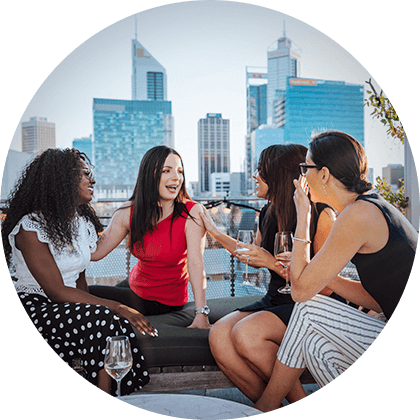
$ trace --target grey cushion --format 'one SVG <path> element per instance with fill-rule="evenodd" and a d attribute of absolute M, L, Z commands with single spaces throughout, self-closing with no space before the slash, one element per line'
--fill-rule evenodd
<path fill-rule="evenodd" d="M 159 332 L 159 337 L 144 336 L 136 331 L 137 336 L 140 347 L 145 357 L 146 361 L 148 367 L 191 366 L 217 365 L 210 351 L 208 340 L 209 330 L 193 329 L 187 328 L 192 322 L 194 318 L 194 302 L 188 302 L 183 310 L 161 315 L 147 316 L 147 318 L 150 322 Z M 242 297 L 236 297 L 213 299 L 209 299 L 207 303 L 211 310 L 209 318 L 211 325 L 227 314 L 233 312 L 236 308 L 248 305 L 260 299 L 262 296 L 246 296 Z"/>

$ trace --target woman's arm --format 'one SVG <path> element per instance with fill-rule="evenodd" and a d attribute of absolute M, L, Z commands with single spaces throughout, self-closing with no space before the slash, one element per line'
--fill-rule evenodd
<path fill-rule="evenodd" d="M 130 212 L 131 206 L 129 206 L 129 201 L 120 207 L 114 214 L 110 223 L 97 242 L 97 248 L 95 252 L 91 254 L 91 261 L 97 261 L 103 258 L 119 245 L 129 232 L 130 230 Z"/>
<path fill-rule="evenodd" d="M 88 293 L 88 286 L 86 280 L 85 271 L 81 272 L 77 281 L 76 280 L 76 285 L 77 289 L 81 290 L 87 293 Z"/>
<path fill-rule="evenodd" d="M 185 230 L 187 244 L 188 266 L 189 275 L 195 302 L 195 307 L 200 308 L 206 305 L 206 294 L 207 280 L 204 266 L 203 257 L 205 242 L 205 235 L 206 231 L 201 221 L 200 216 L 204 211 L 200 205 L 195 205 L 190 211 L 191 216 L 195 219 L 188 218 L 186 223 Z M 193 323 L 189 326 L 192 328 L 210 328 L 208 317 L 203 314 L 196 314 Z"/>
<path fill-rule="evenodd" d="M 204 225 L 205 228 L 210 235 L 215 239 L 228 251 L 235 256 L 236 244 L 236 239 L 233 238 L 221 232 L 216 226 L 208 211 L 204 208 L 200 208 L 202 209 L 199 214 L 199 216 Z M 197 207 L 196 205 L 193 209 Z"/>
<path fill-rule="evenodd" d="M 300 241 L 294 241 L 291 265 L 291 278 L 292 296 L 295 301 L 305 301 L 310 299 L 326 286 L 344 298 L 370 309 L 378 310 L 379 306 L 373 298 L 366 292 L 362 292 L 362 288 L 360 283 L 337 277 L 342 270 L 356 253 L 368 242 L 370 237 L 376 233 L 372 231 L 372 217 L 377 219 L 377 214 L 371 206 L 364 206 L 365 203 L 355 202 L 345 208 L 335 222 L 325 243 L 311 261 L 309 253 L 310 244 Z M 295 202 L 298 216 L 295 237 L 309 239 L 310 207 L 309 200 L 302 188 L 300 182 L 296 182 Z"/>
<path fill-rule="evenodd" d="M 96 297 L 84 291 L 83 276 L 79 277 L 76 288 L 65 286 L 61 274 L 51 253 L 47 244 L 39 241 L 36 232 L 30 231 L 26 231 L 21 228 L 20 232 L 16 236 L 16 245 L 21 252 L 29 270 L 46 294 L 53 302 L 62 303 L 66 302 L 81 303 L 106 306 L 114 313 L 126 318 L 131 324 L 141 332 L 154 336 L 155 329 L 153 327 L 142 314 L 133 309 L 114 301 Z"/>
<path fill-rule="evenodd" d="M 249 256 L 249 265 L 253 267 L 263 267 L 276 272 L 282 277 L 286 277 L 286 270 L 276 258 L 266 250 L 258 246 L 250 246 L 247 244 L 243 246 L 251 249 L 248 251 L 240 251 L 240 254 L 235 253 L 234 255 L 243 263 L 247 263 Z M 314 249 L 315 253 L 319 251 L 326 240 L 335 220 L 335 213 L 329 208 L 325 208 L 321 213 L 318 219 L 317 231 L 314 240 Z M 326 289 L 322 292 L 326 294 L 331 294 L 330 290 Z"/>

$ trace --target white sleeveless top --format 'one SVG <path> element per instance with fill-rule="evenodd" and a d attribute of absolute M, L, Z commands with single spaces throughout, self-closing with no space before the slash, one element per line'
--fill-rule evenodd
<path fill-rule="evenodd" d="M 48 236 L 41 226 L 39 221 L 42 216 L 31 214 L 31 217 L 35 217 L 34 221 L 27 214 L 20 220 L 9 235 L 9 242 L 12 248 L 12 261 L 15 268 L 14 276 L 17 278 L 15 285 L 17 292 L 33 293 L 40 294 L 47 297 L 41 286 L 37 282 L 30 272 L 23 257 L 21 251 L 16 248 L 15 241 L 15 237 L 21 228 L 27 231 L 31 231 L 36 232 L 39 241 L 48 244 L 51 253 L 59 269 L 63 279 L 64 285 L 70 287 L 76 287 L 76 282 L 81 272 L 85 270 L 90 261 L 90 254 L 96 250 L 97 234 L 93 223 L 79 216 L 75 216 L 79 227 L 77 235 L 71 246 L 65 247 L 61 252 L 57 252 L 49 241 Z"/>

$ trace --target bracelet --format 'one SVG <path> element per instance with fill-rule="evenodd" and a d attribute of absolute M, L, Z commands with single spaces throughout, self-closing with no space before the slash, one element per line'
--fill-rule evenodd
<path fill-rule="evenodd" d="M 298 241 L 303 242 L 307 244 L 311 244 L 311 241 L 309 240 L 299 238 L 295 237 L 293 237 L 293 241 L 297 240 Z"/>

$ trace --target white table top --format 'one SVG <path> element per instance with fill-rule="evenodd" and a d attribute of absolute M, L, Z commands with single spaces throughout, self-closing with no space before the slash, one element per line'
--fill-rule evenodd
<path fill-rule="evenodd" d="M 203 419 L 207 420 L 226 419 L 232 419 L 262 414 L 260 411 L 249 406 L 235 402 L 218 398 L 184 394 L 139 394 L 121 397 L 120 400 L 145 410 L 159 414 L 188 419 Z"/>

